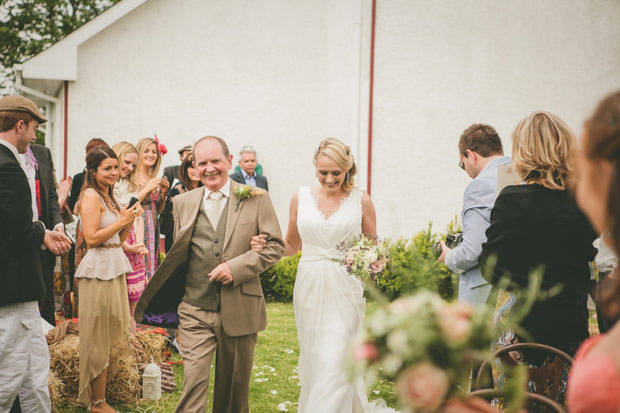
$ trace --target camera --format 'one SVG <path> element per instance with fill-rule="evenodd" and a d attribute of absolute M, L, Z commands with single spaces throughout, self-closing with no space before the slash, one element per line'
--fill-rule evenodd
<path fill-rule="evenodd" d="M 445 242 L 446 246 L 452 249 L 458 246 L 463 240 L 463 232 L 457 232 L 452 234 L 447 234 Z M 437 243 L 433 244 L 432 250 L 435 258 L 438 258 L 442 253 L 441 243 L 437 242 Z"/>

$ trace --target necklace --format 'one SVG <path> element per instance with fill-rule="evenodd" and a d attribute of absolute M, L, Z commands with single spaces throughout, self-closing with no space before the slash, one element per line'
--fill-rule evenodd
<path fill-rule="evenodd" d="M 120 214 L 120 212 L 117 206 L 108 194 L 105 194 L 105 198 L 106 202 L 111 210 L 116 213 Z"/>

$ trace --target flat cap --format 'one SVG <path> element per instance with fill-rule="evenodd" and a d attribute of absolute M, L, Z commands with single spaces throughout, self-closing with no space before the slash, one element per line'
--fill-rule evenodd
<path fill-rule="evenodd" d="M 25 97 L 18 95 L 10 95 L 4 97 L 0 99 L 0 112 L 23 112 L 27 113 L 40 123 L 44 123 L 48 120 L 42 115 L 37 106 L 33 101 Z"/>
<path fill-rule="evenodd" d="M 178 150 L 179 155 L 181 155 L 185 152 L 187 151 L 191 151 L 192 150 L 192 146 L 191 145 L 187 145 L 182 148 Z"/>

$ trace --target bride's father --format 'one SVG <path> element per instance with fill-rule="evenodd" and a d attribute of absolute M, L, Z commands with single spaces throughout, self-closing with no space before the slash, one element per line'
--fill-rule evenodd
<path fill-rule="evenodd" d="M 216 357 L 213 412 L 230 413 L 249 412 L 248 395 L 257 333 L 266 327 L 266 309 L 258 275 L 280 259 L 285 248 L 275 212 L 267 192 L 245 186 L 229 180 L 228 173 L 232 166 L 232 157 L 224 140 L 208 135 L 196 142 L 193 149 L 194 164 L 205 186 L 175 197 L 173 206 L 174 222 L 174 244 L 144 292 L 135 312 L 135 320 L 173 326 L 178 312 L 180 342 L 184 363 L 185 380 L 183 393 L 177 407 L 176 412 L 204 412 L 207 401 L 210 369 L 214 352 Z M 250 250 L 250 238 L 261 233 L 268 241 L 263 251 L 259 253 Z"/>

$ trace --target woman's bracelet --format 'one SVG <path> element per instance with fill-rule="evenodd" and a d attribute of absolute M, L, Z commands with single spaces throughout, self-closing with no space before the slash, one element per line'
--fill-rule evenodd
<path fill-rule="evenodd" d="M 132 231 L 124 227 L 121 227 L 121 231 L 127 231 L 125 232 L 129 233 Z"/>

